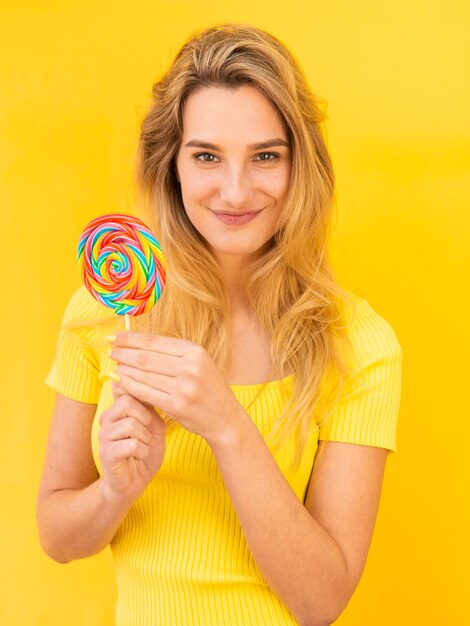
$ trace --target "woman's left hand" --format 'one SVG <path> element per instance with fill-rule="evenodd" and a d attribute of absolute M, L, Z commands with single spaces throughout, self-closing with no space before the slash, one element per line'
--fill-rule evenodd
<path fill-rule="evenodd" d="M 243 409 L 216 365 L 202 346 L 183 339 L 125 331 L 116 334 L 116 339 L 113 343 L 110 357 L 118 363 L 116 371 L 121 380 L 113 384 L 113 395 L 117 397 L 123 394 L 129 394 L 142 402 L 161 409 L 186 429 L 201 436 L 210 443 L 229 437 L 237 424 L 237 418 Z"/>

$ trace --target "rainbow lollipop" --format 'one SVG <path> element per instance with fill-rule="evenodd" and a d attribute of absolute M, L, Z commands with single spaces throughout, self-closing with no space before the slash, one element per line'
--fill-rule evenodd
<path fill-rule="evenodd" d="M 141 220 L 133 216 L 124 214 L 108 214 L 93 219 L 83 231 L 78 244 L 78 259 L 84 284 L 93 297 L 105 306 L 113 309 L 117 315 L 125 315 L 126 330 L 130 329 L 129 316 L 139 315 L 148 312 L 160 297 L 166 282 L 166 264 L 160 244 L 152 233 Z"/>

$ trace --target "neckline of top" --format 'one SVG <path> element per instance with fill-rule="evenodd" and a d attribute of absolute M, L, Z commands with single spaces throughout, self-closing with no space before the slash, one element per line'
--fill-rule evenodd
<path fill-rule="evenodd" d="M 249 390 L 254 390 L 259 389 L 263 387 L 268 388 L 276 387 L 282 384 L 289 382 L 293 379 L 294 375 L 293 372 L 287 376 L 277 380 L 269 381 L 265 383 L 247 384 L 229 384 L 232 390 L 242 390 L 240 391 Z"/>

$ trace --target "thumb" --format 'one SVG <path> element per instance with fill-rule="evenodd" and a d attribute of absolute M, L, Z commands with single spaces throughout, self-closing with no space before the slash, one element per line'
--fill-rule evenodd
<path fill-rule="evenodd" d="M 167 415 L 166 413 L 157 407 L 150 405 L 148 405 L 156 419 L 158 423 L 167 425 L 174 420 L 168 416 Z"/>
<path fill-rule="evenodd" d="M 126 392 L 120 387 L 119 387 L 118 383 L 114 382 L 113 381 L 111 388 L 112 393 L 114 400 L 116 400 L 121 396 L 126 394 Z"/>

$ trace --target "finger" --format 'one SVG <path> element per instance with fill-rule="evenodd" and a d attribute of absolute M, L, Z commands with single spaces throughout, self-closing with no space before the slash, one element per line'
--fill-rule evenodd
<path fill-rule="evenodd" d="M 182 356 L 193 343 L 183 339 L 145 333 L 137 333 L 133 331 L 123 331 L 116 334 L 116 339 L 113 343 L 113 347 L 139 348 L 174 356 Z"/>
<path fill-rule="evenodd" d="M 134 398 L 135 402 L 145 409 L 150 417 L 150 425 L 144 420 L 143 422 L 149 430 L 153 433 L 158 433 L 165 432 L 165 430 L 167 423 L 166 419 L 156 410 L 161 408 L 160 407 L 156 407 L 149 403 L 142 401 L 140 401 Z M 120 388 L 117 383 L 113 383 L 113 387 L 116 387 L 119 391 L 119 398 L 123 395 L 128 395 L 127 392 Z"/>
<path fill-rule="evenodd" d="M 119 372 L 120 380 L 119 385 L 126 393 L 128 395 L 136 399 L 140 402 L 145 403 L 151 406 L 157 406 L 167 413 L 171 413 L 172 411 L 171 401 L 174 397 L 174 395 L 150 386 L 143 384 L 121 372 Z"/>
<path fill-rule="evenodd" d="M 142 460 L 146 459 L 150 455 L 150 450 L 149 446 L 145 445 L 137 439 L 131 438 L 129 439 L 124 439 L 114 442 L 112 446 L 104 453 L 104 460 L 111 462 L 118 462 L 126 458 L 133 457 Z"/>
<path fill-rule="evenodd" d="M 140 421 L 135 418 L 127 417 L 114 422 L 109 423 L 107 428 L 106 435 L 109 441 L 117 441 L 122 439 L 133 438 L 137 439 L 147 446 L 151 443 L 151 434 L 147 427 Z"/>
<path fill-rule="evenodd" d="M 140 349 L 124 347 L 113 347 L 109 357 L 118 363 L 131 366 L 138 369 L 168 376 L 176 376 L 181 363 L 181 357 L 153 351 L 146 349 Z"/>
<path fill-rule="evenodd" d="M 123 395 L 127 394 L 126 393 L 117 383 L 113 383 L 112 386 L 112 394 L 114 399 L 116 400 Z"/>
<path fill-rule="evenodd" d="M 176 376 L 169 376 L 141 370 L 137 368 L 120 363 L 116 369 L 116 373 L 120 376 L 124 375 L 142 384 L 158 390 L 167 394 L 175 393 L 177 382 Z"/>
<path fill-rule="evenodd" d="M 103 412 L 100 418 L 100 424 L 109 423 L 128 417 L 132 417 L 138 419 L 146 426 L 150 424 L 152 420 L 151 414 L 148 408 L 127 393 L 123 393 L 110 408 Z"/>

